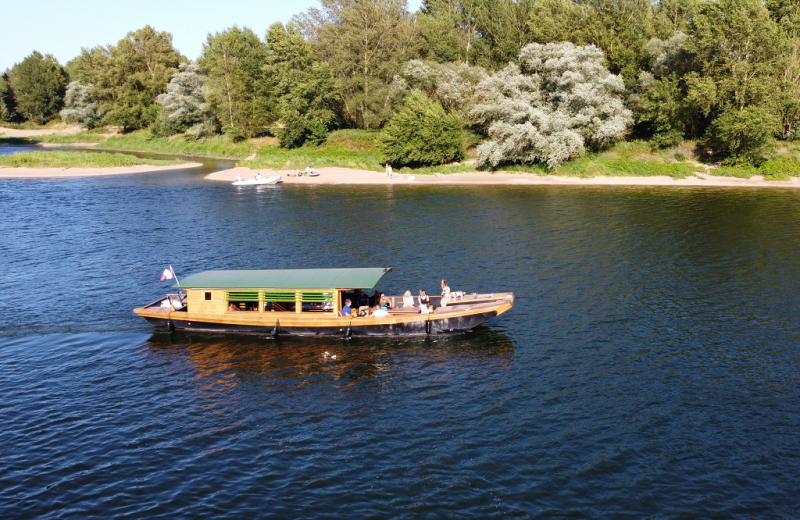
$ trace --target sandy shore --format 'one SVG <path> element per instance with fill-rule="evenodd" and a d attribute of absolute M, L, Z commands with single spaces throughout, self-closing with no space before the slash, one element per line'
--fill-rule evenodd
<path fill-rule="evenodd" d="M 159 166 L 141 165 L 126 167 L 90 168 L 4 168 L 0 167 L 0 178 L 58 178 L 100 176 L 140 173 L 146 173 L 200 167 L 203 163 L 184 163 L 175 165 Z"/>
<path fill-rule="evenodd" d="M 67 135 L 80 133 L 84 131 L 83 129 L 76 125 L 61 129 L 50 129 L 28 130 L 22 130 L 0 127 L 0 136 L 7 137 L 15 137 L 20 138 L 44 135 L 61 134 Z"/>
<path fill-rule="evenodd" d="M 716 187 L 767 187 L 800 188 L 800 178 L 793 178 L 787 181 L 766 181 L 760 176 L 754 176 L 749 179 L 715 176 L 699 172 L 693 177 L 677 180 L 667 176 L 641 177 L 612 177 L 602 176 L 586 179 L 553 175 L 543 176 L 525 173 L 475 172 L 456 174 L 414 175 L 396 175 L 390 181 L 384 172 L 379 172 L 341 168 L 320 168 L 320 177 L 288 177 L 297 170 L 252 170 L 243 166 L 206 175 L 206 179 L 216 181 L 233 182 L 239 174 L 245 179 L 252 179 L 257 171 L 264 177 L 281 175 L 283 183 L 316 185 L 325 184 L 352 184 L 366 185 L 387 184 L 410 185 L 559 185 L 582 186 L 693 186 Z"/>

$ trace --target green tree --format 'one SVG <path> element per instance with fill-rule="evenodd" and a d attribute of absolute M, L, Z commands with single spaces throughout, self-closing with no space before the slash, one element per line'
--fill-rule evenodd
<path fill-rule="evenodd" d="M 419 47 L 417 26 L 412 15 L 407 10 L 405 0 L 321 0 L 322 10 L 311 9 L 304 15 L 293 19 L 303 28 L 320 60 L 330 64 L 340 85 L 340 109 L 343 120 L 348 125 L 360 128 L 379 128 L 391 117 L 392 93 L 389 83 L 405 61 L 416 56 Z"/>
<path fill-rule="evenodd" d="M 437 165 L 462 160 L 465 156 L 462 125 L 459 117 L 455 114 L 447 114 L 440 104 L 430 100 L 423 92 L 415 91 L 407 99 L 404 108 L 392 117 L 391 121 L 381 132 L 376 139 L 376 146 L 381 153 L 384 161 L 397 166 L 420 166 Z"/>
<path fill-rule="evenodd" d="M 14 65 L 8 74 L 8 84 L 13 94 L 16 112 L 27 120 L 40 124 L 46 123 L 57 115 L 62 106 L 67 83 L 67 75 L 63 68 L 52 55 L 45 56 L 35 51 L 19 63 Z"/>
<path fill-rule="evenodd" d="M 731 106 L 711 123 L 709 142 L 714 148 L 727 156 L 727 163 L 752 163 L 762 159 L 772 147 L 773 139 L 778 123 L 774 115 L 767 110 L 757 107 L 750 106 L 741 109 Z"/>
<path fill-rule="evenodd" d="M 93 94 L 98 103 L 105 124 L 119 125 L 128 130 L 143 128 L 154 122 L 159 112 L 159 107 L 155 103 L 156 97 L 166 91 L 167 83 L 178 70 L 178 65 L 183 59 L 173 47 L 171 33 L 157 31 L 148 25 L 134 32 L 130 32 L 114 46 L 98 47 L 91 49 L 82 49 L 82 53 L 66 66 L 72 80 L 93 85 Z"/>
<path fill-rule="evenodd" d="M 16 116 L 13 94 L 8 83 L 8 77 L 7 73 L 0 74 L 0 121 L 11 121 Z"/>
<path fill-rule="evenodd" d="M 309 140 L 319 144 L 324 141 L 331 127 L 335 124 L 336 116 L 337 85 L 331 68 L 325 63 L 317 60 L 310 45 L 304 38 L 298 25 L 290 23 L 287 28 L 280 23 L 275 23 L 269 29 L 267 35 L 268 63 L 265 69 L 274 87 L 273 94 L 277 100 L 280 121 L 284 127 L 278 132 L 282 146 L 289 148 L 300 146 Z"/>
<path fill-rule="evenodd" d="M 270 83 L 265 71 L 267 63 L 267 47 L 252 30 L 235 26 L 225 31 L 209 35 L 203 47 L 202 56 L 198 61 L 203 71 L 207 76 L 206 84 L 211 90 L 211 104 L 217 108 L 217 116 L 224 131 L 236 139 L 252 136 L 275 119 L 274 99 L 270 91 Z"/>

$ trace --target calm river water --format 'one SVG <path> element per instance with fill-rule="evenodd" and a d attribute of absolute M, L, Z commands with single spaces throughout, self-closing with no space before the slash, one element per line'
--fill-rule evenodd
<path fill-rule="evenodd" d="M 115 516 L 158 518 L 276 517 L 405 518 L 479 517 L 572 518 L 796 518 L 800 513 L 800 301 L 797 290 L 800 255 L 800 192 L 788 190 L 540 187 L 264 187 L 243 189 L 204 180 L 201 170 L 130 176 L 53 180 L 0 180 L 0 289 L 0 518 L 107 518 Z M 517 298 L 513 311 L 468 334 L 418 339 L 311 339 L 157 334 L 130 310 L 161 296 L 170 286 L 157 279 L 168 263 L 181 275 L 214 268 L 394 267 L 380 287 L 388 292 L 436 288 L 442 277 L 457 291 L 515 291 Z M 325 350 L 337 354 L 336 362 L 322 359 Z"/>

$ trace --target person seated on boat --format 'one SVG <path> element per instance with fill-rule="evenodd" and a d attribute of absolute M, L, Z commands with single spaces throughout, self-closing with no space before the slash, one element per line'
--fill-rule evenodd
<path fill-rule="evenodd" d="M 391 309 L 392 306 L 390 300 L 386 297 L 384 293 L 380 293 L 379 304 L 381 308 L 381 309 L 386 310 Z"/>
<path fill-rule="evenodd" d="M 238 307 L 232 302 L 231 302 L 228 309 L 230 311 L 238 311 Z"/>
<path fill-rule="evenodd" d="M 430 305 L 430 297 L 427 295 L 425 290 L 419 290 L 419 304 L 421 308 L 421 312 L 427 313 Z"/>
<path fill-rule="evenodd" d="M 254 179 L 258 181 L 260 181 L 262 178 L 259 172 L 256 172 Z"/>
<path fill-rule="evenodd" d="M 406 290 L 403 296 L 403 306 L 406 307 L 414 307 L 414 299 L 410 290 Z"/>
<path fill-rule="evenodd" d="M 374 306 L 379 304 L 380 296 L 379 290 L 375 290 L 374 295 L 369 298 L 369 302 L 368 304 L 370 308 L 374 307 Z"/>
<path fill-rule="evenodd" d="M 384 308 L 383 308 L 378 305 L 376 305 L 373 310 L 371 317 L 384 317 L 389 316 L 389 315 L 388 311 Z"/>
<path fill-rule="evenodd" d="M 237 174 L 236 181 L 239 182 L 243 181 L 243 178 L 241 174 Z"/>
<path fill-rule="evenodd" d="M 442 291 L 441 304 L 442 307 L 445 307 L 450 299 L 450 289 L 445 280 L 443 279 L 441 282 Z"/>
<path fill-rule="evenodd" d="M 346 299 L 344 303 L 345 303 L 341 311 L 342 317 L 352 317 L 351 301 L 350 299 Z"/>

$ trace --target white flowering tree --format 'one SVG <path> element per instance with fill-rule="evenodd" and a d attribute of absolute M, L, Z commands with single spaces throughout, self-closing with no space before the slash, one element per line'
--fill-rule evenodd
<path fill-rule="evenodd" d="M 393 83 L 394 87 L 403 91 L 404 95 L 414 90 L 420 90 L 424 92 L 433 100 L 439 102 L 448 113 L 459 112 L 466 123 L 470 123 L 469 116 L 475 103 L 475 92 L 478 85 L 489 76 L 482 67 L 470 66 L 463 63 L 450 63 L 442 64 L 434 62 L 415 60 L 410 60 L 404 66 L 400 75 L 395 77 Z"/>
<path fill-rule="evenodd" d="M 77 81 L 69 83 L 64 99 L 65 108 L 61 110 L 60 115 L 63 121 L 68 123 L 72 122 L 77 123 L 83 128 L 90 129 L 96 126 L 101 121 L 101 114 L 97 103 L 92 91 L 93 84 L 84 85 Z"/>
<path fill-rule="evenodd" d="M 587 145 L 600 147 L 623 136 L 632 121 L 632 114 L 623 104 L 624 83 L 621 77 L 612 74 L 603 66 L 603 52 L 593 45 L 576 46 L 569 42 L 557 44 L 529 44 L 522 49 L 518 64 L 512 64 L 483 81 L 477 88 L 478 103 L 471 113 L 473 119 L 486 126 L 489 138 L 478 147 L 478 164 L 496 166 L 502 163 L 545 163 L 550 168 L 555 168 L 564 161 L 582 154 Z"/>
<path fill-rule="evenodd" d="M 201 74 L 198 64 L 193 62 L 179 64 L 179 72 L 173 75 L 167 87 L 167 92 L 158 96 L 155 101 L 163 107 L 160 122 L 166 133 L 188 129 L 187 133 L 196 133 L 201 127 L 208 126 L 206 112 L 206 97 L 208 90 L 205 84 L 205 76 Z"/>

